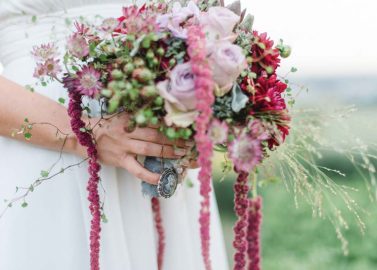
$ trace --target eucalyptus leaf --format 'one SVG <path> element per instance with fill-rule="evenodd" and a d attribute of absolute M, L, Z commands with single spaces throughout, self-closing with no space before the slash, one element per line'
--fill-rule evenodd
<path fill-rule="evenodd" d="M 254 20 L 254 16 L 250 14 L 248 14 L 240 25 L 240 28 L 246 30 L 251 31 L 253 26 Z"/>
<path fill-rule="evenodd" d="M 237 84 L 236 83 L 233 87 L 232 92 L 232 110 L 237 113 L 241 111 L 246 105 L 249 99 L 242 91 L 239 85 Z"/>
<path fill-rule="evenodd" d="M 146 36 L 147 35 L 143 35 L 141 36 L 135 41 L 133 45 L 134 45 L 134 47 L 132 51 L 130 52 L 130 56 L 133 57 L 136 55 L 140 48 L 140 46 L 142 42 Z"/>
<path fill-rule="evenodd" d="M 232 3 L 226 6 L 226 8 L 227 8 L 236 14 L 240 16 L 241 14 L 241 4 L 240 0 L 237 0 Z"/>

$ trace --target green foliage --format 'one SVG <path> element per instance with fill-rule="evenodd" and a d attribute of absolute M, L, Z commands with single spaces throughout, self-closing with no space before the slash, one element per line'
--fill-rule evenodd
<path fill-rule="evenodd" d="M 377 208 L 368 200 L 368 192 L 363 183 L 357 176 L 353 176 L 346 182 L 359 190 L 358 192 L 353 192 L 352 196 L 369 212 L 361 217 L 365 220 L 367 228 L 364 236 L 360 231 L 356 223 L 351 223 L 349 228 L 344 234 L 349 243 L 349 255 L 345 257 L 333 226 L 329 221 L 319 218 L 313 218 L 310 206 L 301 201 L 297 209 L 291 194 L 281 184 L 269 185 L 259 190 L 264 199 L 263 208 L 262 237 L 262 262 L 264 270 L 273 270 L 282 269 L 283 264 L 285 269 L 300 270 L 304 269 L 313 270 L 321 269 L 348 270 L 374 270 L 377 266 L 377 256 L 374 249 L 374 245 L 377 241 L 377 231 L 373 228 L 377 227 Z M 233 250 L 232 244 L 233 232 L 232 228 L 235 220 L 233 212 L 233 183 L 235 176 L 227 177 L 221 184 L 218 180 L 221 176 L 219 171 L 215 180 L 215 190 L 221 216 L 228 254 L 228 258 L 232 258 Z M 341 206 L 340 210 L 346 214 L 345 218 L 351 220 L 353 215 L 348 212 L 346 205 L 342 204 L 341 199 L 337 197 L 336 202 Z M 339 178 L 337 182 L 342 185 L 345 181 Z"/>

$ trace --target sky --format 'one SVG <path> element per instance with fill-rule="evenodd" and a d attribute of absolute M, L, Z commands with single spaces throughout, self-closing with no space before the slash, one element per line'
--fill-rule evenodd
<path fill-rule="evenodd" d="M 292 55 L 283 66 L 283 70 L 293 66 L 297 66 L 302 76 L 322 76 L 326 77 L 340 75 L 377 75 L 377 0 L 263 0 L 241 0 L 242 3 L 255 18 L 254 29 L 263 32 L 267 32 L 275 40 L 283 38 L 286 43 L 291 45 L 293 49 Z"/>
<path fill-rule="evenodd" d="M 377 75 L 377 0 L 257 0 L 241 0 L 242 3 L 255 18 L 254 29 L 263 32 L 268 32 L 272 39 L 277 41 L 281 38 L 293 48 L 292 56 L 283 62 L 281 73 L 293 66 L 299 68 L 299 74 L 303 76 L 328 77 L 341 75 L 345 76 L 360 75 Z"/>

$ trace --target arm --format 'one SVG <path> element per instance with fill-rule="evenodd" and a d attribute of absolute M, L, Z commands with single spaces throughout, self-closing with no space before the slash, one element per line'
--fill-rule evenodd
<path fill-rule="evenodd" d="M 64 141 L 64 134 L 68 134 L 63 151 L 81 156 L 86 157 L 86 151 L 77 141 L 70 127 L 70 120 L 65 107 L 54 101 L 42 95 L 28 91 L 21 86 L 0 76 L 0 136 L 11 137 L 12 131 L 19 128 L 24 123 L 24 119 L 28 118 L 30 123 L 49 123 L 53 125 L 40 124 L 34 125 L 32 131 L 32 137 L 29 142 L 53 150 L 60 151 Z M 134 131 L 130 133 L 125 132 L 128 119 L 126 114 L 122 114 L 110 119 L 97 126 L 94 132 L 97 144 L 97 148 L 101 162 L 113 166 L 124 168 L 139 178 L 147 182 L 154 184 L 158 183 L 159 175 L 146 170 L 136 159 L 137 155 L 162 157 L 176 159 L 180 158 L 187 153 L 187 149 L 192 147 L 192 143 L 188 143 L 183 141 L 174 142 L 170 141 L 155 129 L 151 128 L 138 128 Z M 16 136 L 15 139 L 21 140 L 25 141 L 24 136 Z M 57 128 L 61 131 L 63 136 L 57 136 Z M 93 119 L 94 123 L 101 119 Z"/>
<path fill-rule="evenodd" d="M 28 91 L 21 86 L 0 76 L 0 136 L 11 137 L 12 132 L 20 127 L 24 122 L 24 118 L 28 118 L 30 123 L 50 123 L 54 125 L 33 125 L 31 143 L 47 148 L 58 151 L 62 148 L 64 134 L 68 134 L 67 138 L 63 151 L 83 155 L 83 149 L 77 145 L 77 141 L 70 128 L 69 118 L 65 107 L 54 101 L 40 94 Z M 15 139 L 26 141 L 23 136 L 15 136 Z M 57 127 L 61 132 L 57 137 Z"/>

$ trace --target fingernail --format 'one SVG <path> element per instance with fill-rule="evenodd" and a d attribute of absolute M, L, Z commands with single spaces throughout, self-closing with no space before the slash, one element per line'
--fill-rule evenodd
<path fill-rule="evenodd" d="M 195 142 L 193 141 L 185 141 L 185 145 L 189 147 L 193 147 L 195 144 Z"/>
<path fill-rule="evenodd" d="M 174 148 L 174 154 L 178 156 L 184 156 L 187 152 L 185 149 L 179 148 Z"/>

